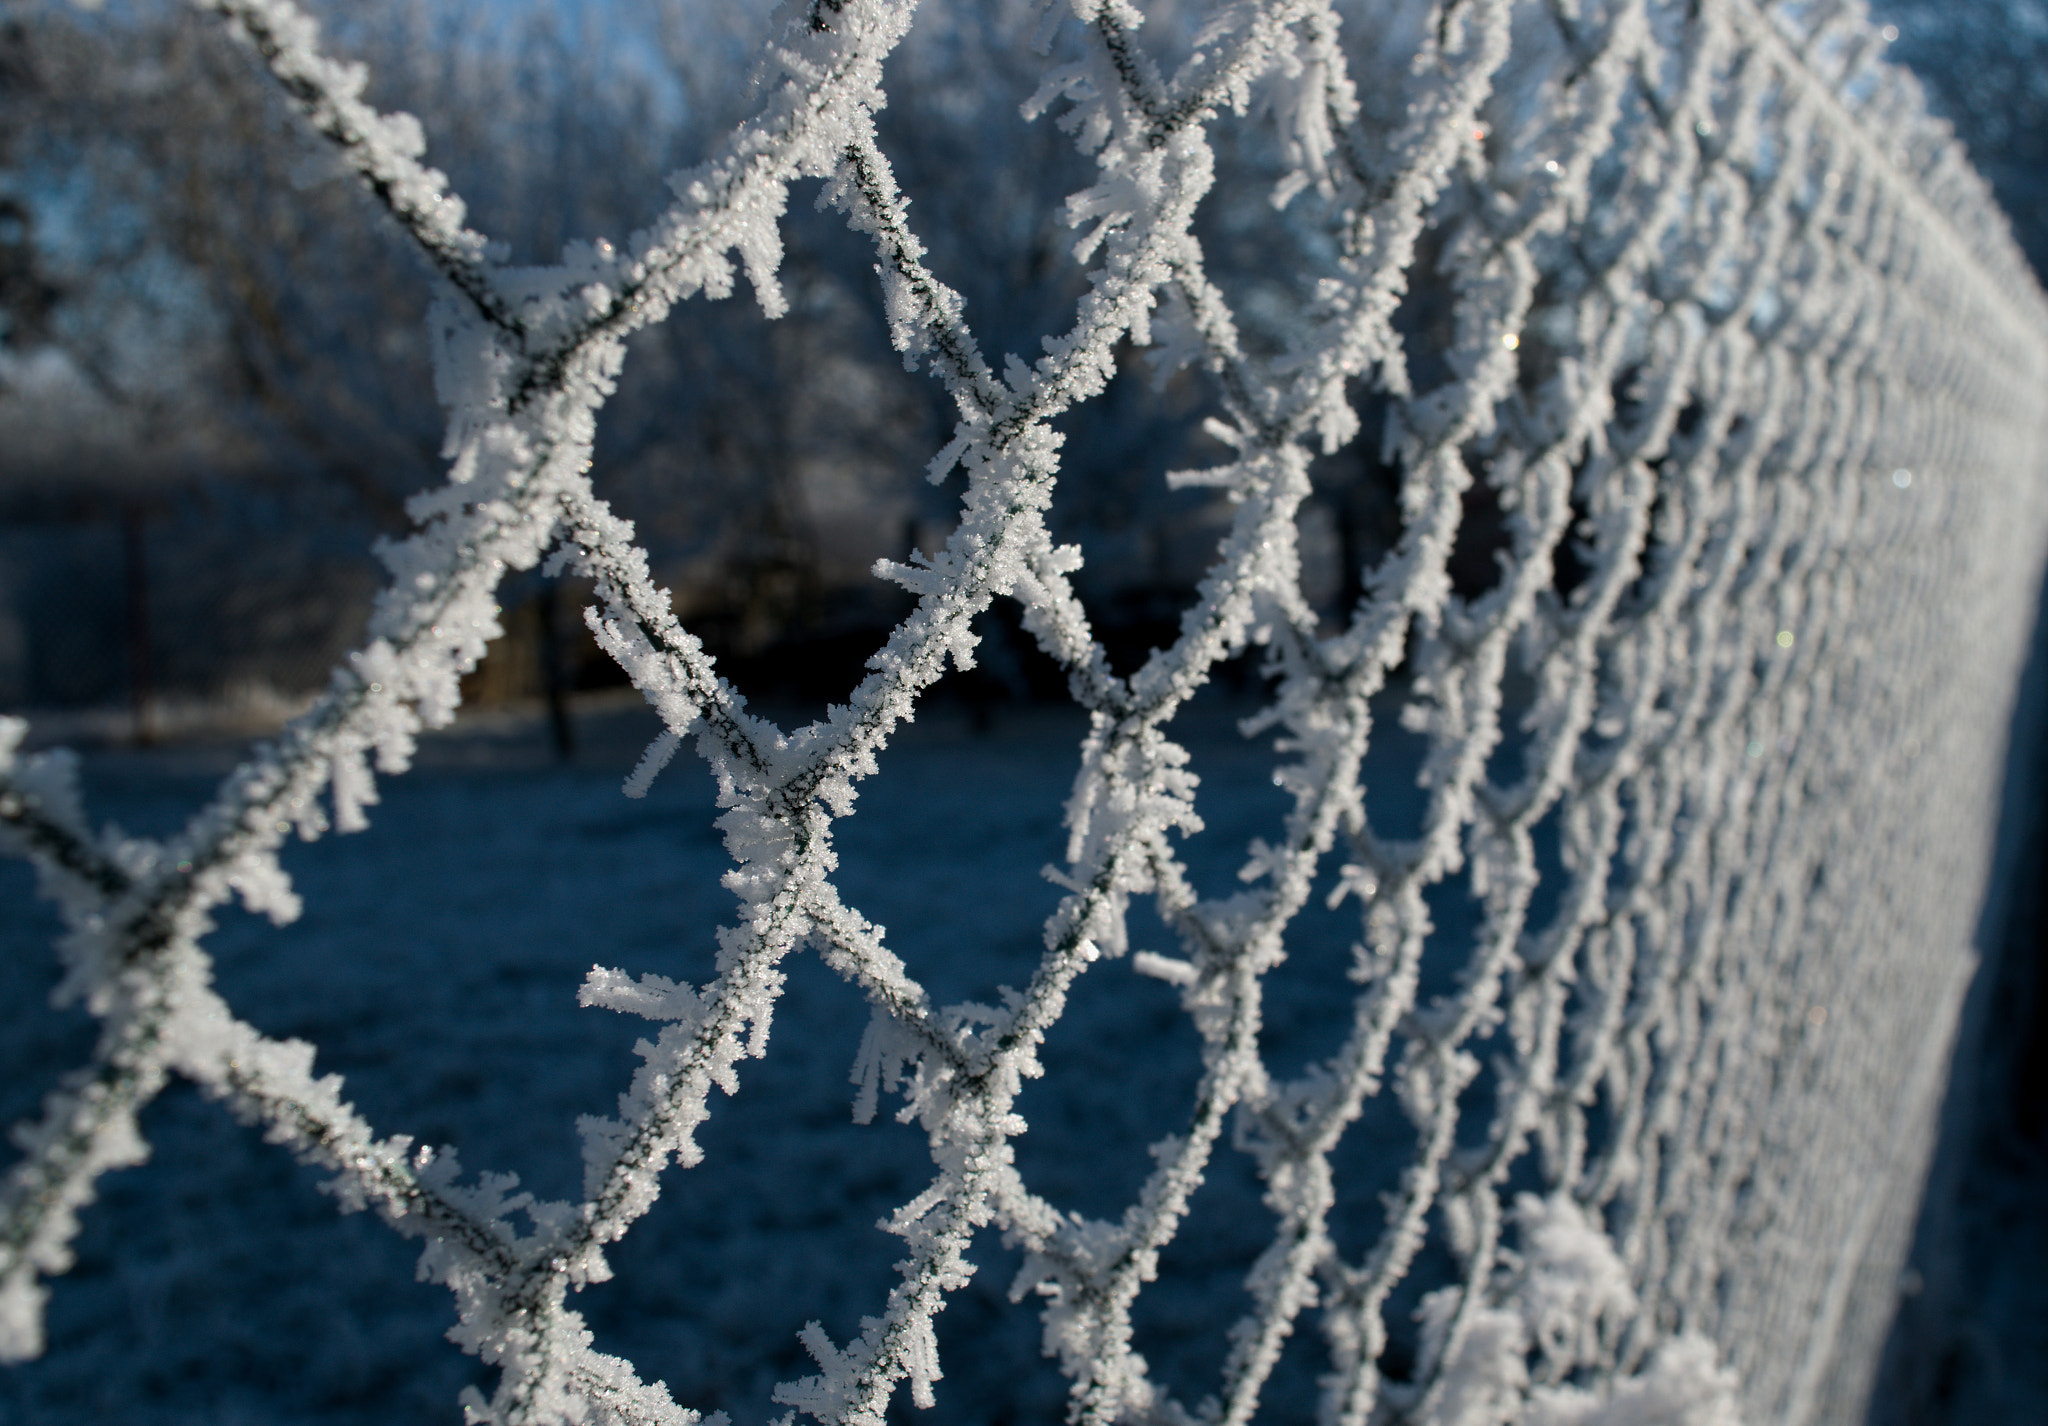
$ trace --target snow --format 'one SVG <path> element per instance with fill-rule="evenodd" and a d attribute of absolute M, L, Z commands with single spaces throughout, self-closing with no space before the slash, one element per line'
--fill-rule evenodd
<path fill-rule="evenodd" d="M 583 719 L 579 765 L 553 769 L 537 728 L 509 738 L 460 731 L 428 741 L 368 832 L 287 850 L 307 913 L 282 931 L 237 912 L 214 938 L 220 988 L 270 1035 L 308 1039 L 373 1123 L 460 1147 L 469 1162 L 511 1172 L 544 1199 L 574 1196 L 581 1169 L 576 1116 L 607 1113 L 647 1022 L 580 1003 L 594 959 L 701 982 L 727 905 L 709 779 L 675 768 L 639 803 L 620 798 L 618 779 L 654 720 L 618 713 Z M 111 1412 L 133 1422 L 446 1420 L 476 1365 L 440 1339 L 452 1320 L 445 1294 L 415 1284 L 410 1249 L 362 1215 L 342 1216 L 313 1188 L 322 1179 L 183 1086 L 144 1114 L 150 1163 L 103 1179 L 72 1271 L 56 1284 L 50 1354 L 0 1375 L 0 1420 L 31 1426 Z M 842 1341 L 885 1291 L 901 1241 L 873 1228 L 913 1193 L 927 1167 L 922 1135 L 884 1114 L 858 1128 L 848 1076 L 870 1018 L 858 996 L 815 963 L 799 963 L 777 1008 L 773 1049 L 705 1128 L 706 1161 L 678 1178 L 613 1260 L 616 1279 L 578 1295 L 604 1350 L 627 1355 L 683 1402 L 760 1421 L 776 1378 L 797 1375 L 797 1330 L 815 1317 Z M 891 942 L 942 1000 L 995 999 L 998 985 L 1028 980 L 1057 891 L 1029 872 L 1056 857 L 1078 718 L 1052 709 L 1003 716 L 990 738 L 940 709 L 898 739 L 842 839 L 841 887 L 888 926 Z M 1078 998 L 1045 1052 L 1052 1072 L 1026 1087 L 1021 1165 L 1054 1201 L 1108 1213 L 1150 1165 L 1143 1146 L 1172 1124 L 1199 1063 L 1167 989 L 1123 967 L 1119 983 Z M 969 1254 L 982 1269 L 937 1324 L 946 1374 L 933 1388 L 942 1406 L 1009 1402 L 1020 1416 L 1055 1416 L 1064 1384 L 1038 1353 L 1037 1324 L 1004 1300 L 1019 1259 L 984 1231 Z M 53 974 L 48 913 L 26 897 L 27 868 L 7 863 L 5 939 L 0 1112 L 17 1121 L 82 1048 L 80 1022 L 38 1008 Z M 86 787 L 96 808 L 142 834 L 167 831 L 206 790 L 222 756 L 168 751 L 90 759 Z M 1218 832 L 1236 835 L 1278 810 L 1261 751 L 1239 739 L 1224 706 L 1204 710 L 1195 755 L 1219 797 Z M 1169 1323 L 1206 1317 L 1217 1341 L 1237 1282 L 1198 1263 L 1166 1269 Z M 1256 1181 L 1236 1175 L 1216 1217 L 1243 1220 L 1197 1245 L 1201 1258 L 1224 1260 L 1259 1230 Z M 1169 1330 L 1150 1358 L 1195 1396 L 1209 1368 L 1202 1339 Z M 1307 992 L 1276 1012 L 1333 1032 L 1342 1006 Z M 1235 872 L 1220 848 L 1207 877 L 1226 886 Z M 934 825 L 945 828 L 949 858 L 925 856 Z"/>

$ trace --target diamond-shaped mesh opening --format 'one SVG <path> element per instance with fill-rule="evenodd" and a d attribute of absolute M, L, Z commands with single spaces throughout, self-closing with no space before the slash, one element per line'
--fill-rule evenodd
<path fill-rule="evenodd" d="M 1288 1418 L 1439 1422 L 1464 1391 L 1499 1389 L 1511 1416 L 1563 1382 L 1603 1399 L 1678 1397 L 1694 1419 L 1808 1419 L 1828 1362 L 1869 1365 L 1842 1293 L 1889 1252 L 1833 1189 L 1899 1173 L 1896 1126 L 1920 1134 L 1966 970 L 1964 888 L 1983 882 L 1982 845 L 1952 831 L 1988 793 L 1999 717 L 2043 540 L 2033 464 L 2048 320 L 1980 189 L 1854 33 L 1855 12 L 1696 5 L 1244 7 L 1056 12 L 1043 65 L 1019 39 L 1030 17 L 913 19 L 895 0 L 826 0 L 785 13 L 753 113 L 630 236 L 572 238 L 555 263 L 511 268 L 286 0 L 211 0 L 440 276 L 432 328 L 451 480 L 417 500 L 367 639 L 308 713 L 237 769 L 184 829 L 148 844 L 85 825 L 59 762 L 0 747 L 0 818 L 68 908 L 67 966 L 105 1024 L 84 1091 L 55 1096 L 0 1195 L 0 1353 L 36 1351 L 38 1277 L 61 1266 L 78 1208 L 171 1074 L 199 1082 L 425 1249 L 421 1274 L 456 1288 L 459 1342 L 501 1369 L 467 1409 L 489 1421 L 693 1422 L 697 1409 L 767 1400 L 825 1423 L 914 1419 L 908 1400 L 1002 1421 L 1051 1410 L 1058 1382 L 1035 1361 L 1014 1387 L 978 1354 L 1047 1346 L 1081 1423 Z M 356 1108 L 282 1034 L 346 1035 L 347 1008 L 259 987 L 368 926 L 302 918 L 274 940 L 225 901 L 290 922 L 329 876 L 377 876 L 375 832 L 354 866 L 284 842 L 407 812 L 371 796 L 447 720 L 527 578 L 589 588 L 591 633 L 663 720 L 626 789 L 650 814 L 597 812 L 535 770 L 525 792 L 548 862 L 522 864 L 487 798 L 442 839 L 451 953 L 465 912 L 523 898 L 539 949 L 473 957 L 425 1071 L 401 1085 L 358 1047 Z M 574 994 L 634 1075 L 523 1200 L 501 1174 L 546 1142 L 432 1110 L 499 1066 L 568 1053 L 519 1016 L 529 997 Z M 627 417 L 659 406 L 623 369 L 714 376 L 747 398 L 697 480 L 756 513 L 711 537 L 621 524 L 646 482 Z M 833 559 L 873 568 L 890 634 L 839 639 L 817 592 Z M 1941 785 L 1844 776 L 1855 755 L 1905 731 L 1947 743 Z M 820 632 L 801 687 L 749 666 L 762 628 L 810 620 Z M 844 528 L 790 516 L 819 465 L 861 470 Z M 745 293 L 787 325 L 763 328 L 671 308 Z M 681 579 L 695 557 L 754 571 L 736 602 Z M 1029 184 L 1054 194 L 981 242 L 973 222 Z M 891 165 L 917 124 L 955 125 L 932 166 Z M 1016 715 L 997 697 L 1051 682 L 1077 709 Z M 684 932 L 628 916 L 608 934 L 606 901 L 669 904 Z M 1868 470 L 1911 469 L 1914 506 L 1871 498 Z M 473 1154 L 464 1173 L 407 1135 L 447 1135 Z M 882 332 L 921 374 L 877 370 Z M 972 127 L 999 108 L 1014 148 Z"/>

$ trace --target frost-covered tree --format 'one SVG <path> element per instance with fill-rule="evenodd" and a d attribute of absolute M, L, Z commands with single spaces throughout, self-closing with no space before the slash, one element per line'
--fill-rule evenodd
<path fill-rule="evenodd" d="M 142 483 L 157 500 L 202 488 L 213 508 L 159 539 L 166 580 L 193 601 L 211 581 L 210 617 L 166 617 L 166 628 L 217 627 L 219 639 L 182 636 L 158 658 L 173 685 L 200 694 L 243 672 L 294 684 L 269 642 L 225 612 L 253 594 L 218 578 L 233 562 L 203 554 L 205 526 L 266 500 L 301 541 L 322 550 L 301 590 L 266 590 L 263 605 L 331 609 L 341 633 L 368 603 L 361 576 L 336 560 L 403 526 L 398 503 L 428 478 L 438 425 L 415 311 L 426 287 L 384 234 L 353 222 L 328 158 L 290 129 L 254 76 L 181 6 L 143 3 L 83 19 L 63 0 L 20 0 L 1 172 L 24 215 L 27 283 L 0 398 L 0 431 L 26 455 L 5 484 L 20 515 L 105 507 Z M 949 418 L 943 393 L 908 377 L 863 312 L 871 263 L 834 217 L 799 206 L 786 220 L 792 313 L 770 328 L 719 305 L 644 334 L 596 449 L 603 495 L 633 517 L 658 575 L 713 646 L 744 653 L 795 633 L 884 627 L 900 611 L 866 567 L 944 536 L 955 519 L 945 496 L 902 487 L 892 473 L 937 442 Z M 730 120 L 765 14 L 682 2 L 485 12 L 421 0 L 337 9 L 344 44 L 369 60 L 376 102 L 415 113 L 436 137 L 436 158 L 514 261 L 554 252 L 568 234 L 629 230 L 641 195 Z M 1086 165 L 1056 128 L 1014 123 L 1039 80 L 1023 22 L 996 7 L 912 34 L 894 63 L 916 76 L 877 117 L 885 143 L 992 344 L 1027 347 L 1045 309 L 1078 291 L 1058 208 Z M 1070 455 L 1088 479 L 1056 517 L 1060 538 L 1091 538 L 1106 555 L 1082 577 L 1117 642 L 1161 635 L 1200 571 L 1215 525 L 1202 498 L 1164 489 L 1162 473 L 1200 458 L 1198 385 L 1180 378 L 1161 389 L 1133 380 L 1067 418 Z M 1312 596 L 1326 606 L 1357 596 L 1356 569 L 1391 540 L 1396 482 L 1384 464 L 1350 454 L 1319 466 L 1309 512 Z M 1212 266 L 1256 289 L 1248 313 L 1284 326 L 1292 291 L 1260 238 L 1272 157 L 1253 142 L 1220 152 L 1229 201 L 1210 204 Z M 78 646 L 46 601 L 19 587 L 15 603 L 33 642 Z M 28 674 L 27 701 L 76 702 L 92 684 Z M 161 392 L 100 381 L 110 340 Z M 1013 156 L 996 184 L 953 182 L 991 144 Z M 136 297 L 181 292 L 181 329 Z M 123 477 L 89 507 L 82 465 Z M 790 392 L 811 405 L 794 420 L 769 417 Z M 38 563 L 37 585 L 81 582 Z M 52 399 L 60 377 L 77 399 Z"/>
<path fill-rule="evenodd" d="M 1854 1414 L 1883 1328 L 1963 985 L 2004 720 L 2045 543 L 2040 471 L 2048 313 L 1981 182 L 1922 112 L 1855 4 L 1234 0 L 1211 7 L 1077 0 L 992 20 L 888 0 L 817 0 L 780 9 L 761 50 L 752 107 L 629 233 L 572 237 L 545 263 L 496 246 L 433 167 L 417 119 L 377 109 L 292 0 L 199 0 L 258 60 L 439 277 L 428 320 L 448 477 L 414 498 L 367 636 L 309 711 L 241 765 L 181 831 L 158 842 L 90 828 L 62 753 L 26 755 L 8 723 L 0 824 L 66 912 L 65 985 L 102 1023 L 91 1061 L 53 1089 L 0 1193 L 0 1351 L 31 1357 L 98 1176 L 143 1154 L 136 1113 L 178 1074 L 329 1173 L 336 1198 L 423 1242 L 420 1273 L 454 1292 L 454 1340 L 500 1372 L 471 1420 L 692 1422 L 700 1411 L 596 1346 L 571 1293 L 601 1290 L 672 1169 L 702 1160 L 701 1127 L 761 1058 L 791 966 L 813 956 L 864 994 L 872 1018 L 851 1068 L 855 1120 L 890 1112 L 924 1136 L 930 1175 L 881 1225 L 903 1243 L 895 1281 L 851 1334 L 801 1333 L 814 1369 L 773 1389 L 789 1420 L 880 1423 L 900 1393 L 928 1408 L 943 1370 L 935 1322 L 995 1237 L 1023 1255 L 1011 1295 L 1036 1304 L 1076 1422 L 1250 1421 L 1290 1341 L 1316 1333 L 1325 1420 L 1453 1424 L 1807 1421 Z M 498 631 L 505 578 L 541 566 L 591 581 L 587 626 L 665 723 L 623 790 L 639 797 L 688 744 L 712 770 L 735 910 L 693 977 L 594 966 L 581 1004 L 652 1022 L 615 1113 L 583 1117 L 581 1193 L 555 1202 L 358 1114 L 307 1043 L 269 1038 L 214 988 L 203 942 L 230 898 L 282 922 L 299 914 L 281 844 L 360 828 Z M 907 474 L 957 493 L 944 541 L 872 567 L 915 601 L 841 702 L 807 727 L 778 727 L 725 678 L 592 480 L 602 424 L 649 331 L 743 288 L 770 320 L 807 300 L 785 263 L 796 201 L 815 201 L 863 243 L 867 309 L 906 367 L 934 383 L 946 427 Z M 954 1005 L 842 889 L 835 843 L 887 745 L 937 684 L 977 658 L 977 619 L 1004 600 L 1086 710 L 1042 956 L 1022 984 Z M 1124 969 L 1172 988 L 1201 1053 L 1185 1116 L 1119 1214 L 1084 1216 L 1021 1171 L 1019 1098 L 1068 1008 Z M 1084 575 L 1095 552 L 1057 531 L 1087 411 L 1143 380 L 1182 383 L 1206 437 L 1163 482 L 1211 499 L 1215 552 L 1167 645 L 1119 666 L 1101 638 Z M 1251 1259 L 1210 1396 L 1181 1401 L 1133 1345 L 1133 1308 L 1231 1155 L 1255 1172 L 1273 1234 Z M 971 143 L 919 182 L 1037 194 L 1049 130 L 1073 155 L 1031 340 L 982 323 L 959 229 L 1015 209 L 912 193 L 882 116 L 918 89 L 959 98 Z M 1269 742 L 1285 807 L 1220 892 L 1191 874 L 1202 792 L 1175 722 L 1224 660 L 1251 653 L 1266 697 L 1243 733 Z M 1316 481 L 1362 439 L 1351 467 L 1394 481 L 1393 526 L 1335 610 L 1306 593 Z M 1269 1033 L 1280 987 L 1315 974 L 1350 1010 L 1338 1043 L 1300 1063 Z M 1015 148 L 985 139 L 973 92 L 1031 66 Z M 1315 904 L 1354 918 L 1336 955 L 1311 956 Z M 1178 944 L 1132 944 L 1142 902 Z M 802 352 L 799 379 L 834 381 L 828 353 Z M 832 409 L 801 385 L 781 415 Z"/>

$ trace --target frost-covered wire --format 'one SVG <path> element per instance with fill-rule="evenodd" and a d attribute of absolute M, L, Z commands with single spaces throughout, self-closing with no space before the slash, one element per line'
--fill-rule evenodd
<path fill-rule="evenodd" d="M 1060 123 L 1095 170 L 1065 206 L 1082 293 L 1031 361 L 990 359 L 917 231 L 875 127 L 884 63 L 913 18 L 898 0 L 791 5 L 765 59 L 765 100 L 627 241 L 573 243 L 553 266 L 505 267 L 425 154 L 417 124 L 375 111 L 291 0 L 194 0 L 225 18 L 448 284 L 431 315 L 450 479 L 417 498 L 368 636 L 312 710 L 245 763 L 182 832 L 158 845 L 89 829 L 61 755 L 19 756 L 20 725 L 0 726 L 0 840 L 31 859 L 67 917 L 65 988 L 102 1021 L 93 1060 L 53 1093 L 0 1190 L 0 1357 L 41 1351 L 41 1304 L 99 1174 L 142 1155 L 134 1114 L 176 1072 L 333 1174 L 336 1197 L 427 1241 L 421 1270 L 455 1292 L 458 1342 L 502 1372 L 472 1420 L 689 1423 L 699 1416 L 596 1350 L 567 1293 L 600 1282 L 669 1165 L 699 1161 L 698 1128 L 766 1044 L 787 959 L 814 950 L 872 1006 L 853 1075 L 861 1121 L 894 1097 L 929 1140 L 931 1179 L 884 1224 L 907 1245 L 896 1283 L 850 1342 L 804 1330 L 816 1369 L 774 1399 L 823 1423 L 881 1423 L 899 1385 L 926 1407 L 942 1374 L 935 1323 L 990 1229 L 1024 1251 L 1013 1297 L 1037 1296 L 1077 1422 L 1247 1422 L 1306 1313 L 1328 1348 L 1321 1411 L 1328 1422 L 1808 1421 L 1835 1373 L 1868 1368 L 1882 1324 L 1851 1287 L 1893 1255 L 1961 985 L 1994 756 L 2048 515 L 2037 492 L 2048 315 L 1981 186 L 1883 63 L 1855 3 L 1225 0 L 1193 19 L 1119 0 L 1054 0 L 1046 29 L 1069 29 L 1023 119 Z M 499 580 L 546 558 L 593 579 L 589 626 L 665 723 L 624 790 L 636 797 L 691 743 L 713 771 L 738 910 L 701 985 L 596 967 L 580 1000 L 658 1024 L 614 1116 L 584 1118 L 582 1198 L 557 1204 L 361 1120 L 306 1045 L 261 1036 L 213 991 L 201 941 L 229 896 L 285 921 L 298 905 L 275 855 L 286 836 L 356 830 L 423 730 L 445 725 L 496 623 Z M 594 427 L 636 331 L 745 275 L 768 317 L 781 314 L 779 218 L 801 179 L 873 246 L 890 341 L 944 386 L 956 423 L 923 475 L 965 474 L 959 526 L 941 550 L 876 567 L 917 601 L 828 717 L 789 731 L 752 712 L 653 581 L 645 554 L 589 484 Z M 887 741 L 949 669 L 972 666 L 975 618 L 1010 598 L 1087 713 L 1043 959 L 998 1005 L 939 1005 L 834 879 L 834 833 Z M 1117 675 L 1071 578 L 1087 554 L 1052 538 L 1063 414 L 1106 390 L 1126 342 L 1209 375 L 1225 460 L 1172 478 L 1233 501 L 1232 519 L 1170 645 Z M 1181 939 L 1180 957 L 1137 951 L 1134 968 L 1177 986 L 1203 1048 L 1188 1118 L 1118 1221 L 1086 1220 L 1044 1197 L 1016 1170 L 1017 1096 L 1084 976 L 1131 951 L 1128 911 L 1142 897 Z M 1134 1349 L 1132 1313 L 1220 1151 L 1249 1154 L 1276 1222 L 1209 1402 L 1177 1402 Z M 1247 851 L 1239 893 L 1205 898 L 1181 851 L 1202 830 L 1198 784 L 1172 722 L 1220 663 L 1259 647 L 1287 815 Z M 1268 126 L 1273 208 L 1330 237 L 1279 351 L 1250 342 L 1195 230 L 1219 177 L 1214 128 Z M 1362 437 L 1361 385 L 1373 388 L 1404 527 L 1353 607 L 1329 619 L 1304 594 L 1297 522 L 1323 459 Z M 1264 998 L 1314 897 L 1360 908 L 1342 1046 L 1289 1078 L 1267 1061 Z M 1348 1257 L 1333 1233 L 1343 1139 L 1384 1098 L 1410 1127 L 1376 1235 Z M 1419 826 L 1395 836 L 1365 769 L 1389 717 L 1418 737 Z M 1500 514 L 1492 579 L 1464 589 L 1453 570 L 1487 503 Z M 1410 1328 L 1388 1313 L 1440 1249 Z M 1891 752 L 1909 738 L 1947 759 L 1940 776 Z M 1399 39 L 1406 62 L 1359 75 L 1373 45 Z M 1475 909 L 1464 932 L 1439 924 L 1460 896 Z"/>

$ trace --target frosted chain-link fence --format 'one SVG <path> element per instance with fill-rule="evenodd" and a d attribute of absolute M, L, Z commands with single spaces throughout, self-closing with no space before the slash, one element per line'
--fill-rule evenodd
<path fill-rule="evenodd" d="M 873 127 L 887 56 L 916 18 L 907 0 L 817 0 L 783 15 L 758 108 L 629 241 L 573 243 L 554 267 L 508 268 L 429 167 L 417 124 L 372 110 L 290 0 L 202 0 L 251 47 L 446 279 L 429 319 L 448 424 L 449 481 L 417 498 L 369 636 L 314 708 L 242 765 L 180 834 L 159 844 L 90 831 L 62 754 L 6 755 L 0 818 L 67 916 L 65 987 L 103 1022 L 93 1060 L 53 1090 L 0 1197 L 0 1355 L 28 1358 L 97 1175 L 141 1156 L 136 1111 L 178 1073 L 335 1175 L 335 1193 L 425 1243 L 422 1271 L 454 1290 L 458 1343 L 503 1370 L 472 1420 L 692 1422 L 698 1414 L 593 1345 L 568 1294 L 601 1281 L 712 1107 L 763 1053 L 786 959 L 815 954 L 872 1001 L 854 1112 L 897 1110 L 929 1136 L 930 1182 L 886 1226 L 904 1240 L 900 1278 L 851 1341 L 804 1334 L 817 1370 L 774 1395 L 819 1422 L 881 1422 L 899 1389 L 924 1404 L 941 1369 L 933 1323 L 992 1233 L 1026 1254 L 1014 1297 L 1040 1311 L 1078 1422 L 1248 1421 L 1289 1337 L 1319 1335 L 1328 1422 L 1791 1422 L 1856 1418 L 1890 1312 L 1980 908 L 2003 737 L 2041 565 L 2048 311 L 1985 192 L 1852 3 L 1245 0 L 1198 14 L 1082 0 L 1044 12 L 1045 85 L 1019 123 L 1060 123 L 1097 170 L 1067 206 L 1087 290 L 1032 361 L 986 351 L 921 242 Z M 714 769 L 738 907 L 703 984 L 595 968 L 581 1000 L 656 1022 L 615 1117 L 584 1119 L 584 1198 L 544 1203 L 357 1116 L 305 1044 L 266 1039 L 212 990 L 203 939 L 229 897 L 284 921 L 298 906 L 276 857 L 285 838 L 362 828 L 379 774 L 400 774 L 495 632 L 499 580 L 547 559 L 597 582 L 589 623 L 668 725 L 625 789 L 636 796 L 686 742 Z M 925 475 L 963 483 L 960 524 L 942 550 L 879 569 L 917 601 L 827 719 L 788 731 L 752 713 L 685 627 L 588 477 L 594 428 L 635 332 L 745 276 L 769 317 L 780 313 L 778 221 L 796 183 L 812 179 L 873 249 L 894 345 L 949 392 L 959 422 Z M 992 1005 L 938 1005 L 834 879 L 833 835 L 884 742 L 974 641 L 970 621 L 1010 599 L 1091 718 L 1073 779 L 1062 899 L 1034 976 Z M 1089 552 L 1052 542 L 1063 412 L 1102 393 L 1126 344 L 1209 375 L 1217 461 L 1175 479 L 1226 493 L 1235 515 L 1173 645 L 1116 674 L 1068 580 Z M 1016 1170 L 1017 1095 L 1077 982 L 1125 954 L 1177 990 L 1204 1048 L 1198 1091 L 1121 1219 L 1089 1221 L 1042 1197 Z M 1273 1222 L 1206 1401 L 1173 1400 L 1132 1347 L 1131 1312 L 1219 1154 L 1254 1161 Z M 1182 859 L 1201 806 L 1173 720 L 1216 665 L 1258 650 L 1289 815 L 1249 849 L 1237 894 L 1200 897 Z M 1226 127 L 1264 134 L 1276 157 L 1271 222 L 1290 225 L 1313 292 L 1277 351 L 1247 338 L 1193 231 Z M 1296 517 L 1316 458 L 1355 439 L 1372 412 L 1404 527 L 1338 622 L 1301 594 Z M 1356 913 L 1343 1045 L 1291 1077 L 1275 1069 L 1261 1009 L 1311 897 Z M 1368 1117 L 1402 1126 L 1369 1246 L 1347 1254 L 1328 1225 L 1362 1191 L 1331 1168 L 1339 1142 Z M 1180 936 L 1177 956 L 1129 947 L 1126 913 L 1145 898 Z M 1362 775 L 1372 743 L 1406 738 L 1397 798 Z M 1455 587 L 1453 550 L 1477 540 L 1497 571 L 1481 589 Z"/>

